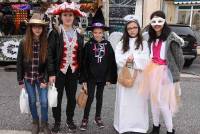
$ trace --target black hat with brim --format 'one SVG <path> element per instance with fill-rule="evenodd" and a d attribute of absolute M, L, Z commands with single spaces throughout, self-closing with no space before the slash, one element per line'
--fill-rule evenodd
<path fill-rule="evenodd" d="M 106 31 L 108 31 L 110 28 L 101 23 L 97 22 L 98 23 L 93 23 L 92 26 L 88 26 L 86 29 L 87 31 L 91 31 L 96 28 L 100 28 Z"/>
<path fill-rule="evenodd" d="M 100 28 L 106 31 L 110 30 L 108 29 L 110 28 L 105 25 L 105 21 L 101 8 L 98 8 L 93 18 L 92 19 L 92 23 L 90 27 L 89 25 L 86 29 L 86 30 L 91 31 L 95 28 Z"/>

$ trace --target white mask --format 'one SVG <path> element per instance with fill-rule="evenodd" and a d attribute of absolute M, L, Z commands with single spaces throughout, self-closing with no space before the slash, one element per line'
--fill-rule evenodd
<path fill-rule="evenodd" d="M 158 26 L 163 26 L 165 24 L 166 20 L 160 17 L 153 17 L 155 18 L 151 19 L 151 23 L 150 21 L 151 26 L 160 25 Z"/>

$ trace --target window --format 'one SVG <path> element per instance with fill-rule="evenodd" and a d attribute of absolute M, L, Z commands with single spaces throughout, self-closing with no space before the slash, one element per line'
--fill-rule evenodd
<path fill-rule="evenodd" d="M 177 23 L 179 24 L 183 24 L 190 25 L 191 11 L 191 10 L 193 10 L 192 14 L 191 26 L 193 30 L 195 30 L 199 31 L 200 29 L 200 6 L 194 6 L 193 9 L 192 8 L 191 6 L 179 6 L 178 11 L 178 19 Z"/>

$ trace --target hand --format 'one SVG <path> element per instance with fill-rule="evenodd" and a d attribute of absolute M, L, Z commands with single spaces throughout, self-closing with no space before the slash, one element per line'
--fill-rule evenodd
<path fill-rule="evenodd" d="M 56 79 L 56 76 L 50 76 L 49 79 L 49 83 L 51 84 L 55 83 Z"/>
<path fill-rule="evenodd" d="M 111 83 L 110 82 L 106 82 L 106 85 L 111 85 Z"/>
<path fill-rule="evenodd" d="M 127 60 L 127 63 L 133 62 L 134 58 L 132 55 L 130 55 Z"/>
<path fill-rule="evenodd" d="M 47 83 L 41 83 L 40 86 L 40 88 L 47 88 Z"/>
<path fill-rule="evenodd" d="M 25 85 L 23 84 L 18 86 L 20 86 L 20 90 L 21 89 L 25 88 Z"/>
<path fill-rule="evenodd" d="M 142 69 L 138 69 L 136 70 L 140 73 L 142 73 L 143 70 Z"/>
<path fill-rule="evenodd" d="M 87 89 L 87 83 L 85 82 L 83 82 L 82 87 L 83 85 L 84 89 Z"/>

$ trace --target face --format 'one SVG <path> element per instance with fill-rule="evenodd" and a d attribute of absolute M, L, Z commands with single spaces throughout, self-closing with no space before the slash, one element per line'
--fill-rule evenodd
<path fill-rule="evenodd" d="M 68 26 L 72 26 L 74 21 L 75 17 L 73 13 L 74 12 L 65 12 L 61 14 L 61 19 L 63 23 L 63 25 Z"/>
<path fill-rule="evenodd" d="M 137 24 L 134 22 L 132 22 L 128 24 L 127 27 L 127 31 L 130 37 L 136 37 L 138 34 L 139 29 Z"/>
<path fill-rule="evenodd" d="M 157 32 L 162 32 L 163 26 L 164 28 L 165 21 L 166 20 L 160 17 L 156 16 L 152 18 L 151 21 L 151 25 L 153 29 Z"/>
<path fill-rule="evenodd" d="M 104 32 L 104 30 L 100 28 L 94 28 L 92 32 L 94 37 L 96 41 L 100 42 L 103 38 Z"/>
<path fill-rule="evenodd" d="M 43 27 L 40 25 L 32 25 L 32 31 L 34 35 L 34 36 L 39 37 L 40 37 L 41 33 L 42 35 Z"/>

